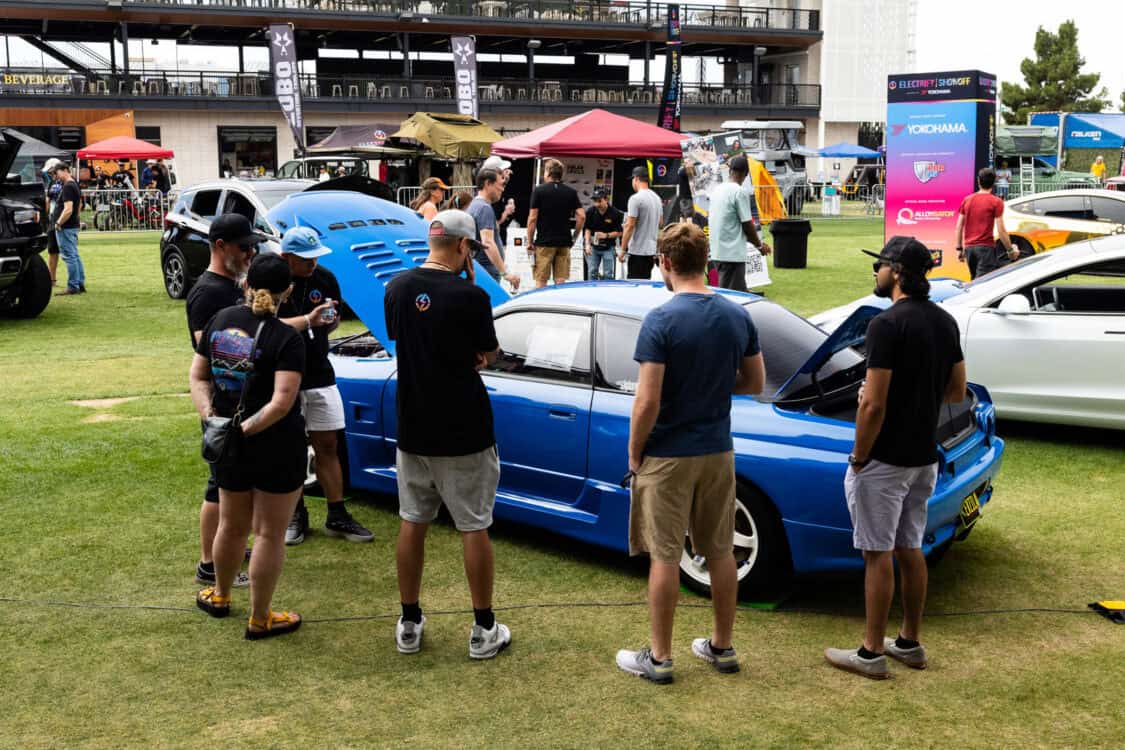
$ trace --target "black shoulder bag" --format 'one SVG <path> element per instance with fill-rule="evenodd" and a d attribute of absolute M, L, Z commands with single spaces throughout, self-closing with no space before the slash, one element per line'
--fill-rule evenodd
<path fill-rule="evenodd" d="M 202 421 L 202 456 L 207 462 L 217 466 L 230 466 L 238 462 L 241 453 L 243 436 L 241 430 L 241 425 L 245 400 L 254 368 L 254 357 L 257 350 L 257 344 L 266 321 L 262 320 L 259 324 L 251 347 L 249 367 L 238 405 L 233 417 L 210 416 Z"/>

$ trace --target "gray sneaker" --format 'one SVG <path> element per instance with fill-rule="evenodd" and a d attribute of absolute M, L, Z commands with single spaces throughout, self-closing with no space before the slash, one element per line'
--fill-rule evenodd
<path fill-rule="evenodd" d="M 886 654 L 909 667 L 921 670 L 927 668 L 928 664 L 926 653 L 924 647 L 920 644 L 916 647 L 907 649 L 899 648 L 896 644 L 896 639 L 890 638 L 885 638 L 884 645 Z"/>
<path fill-rule="evenodd" d="M 616 663 L 619 668 L 626 672 L 658 684 L 669 684 L 674 681 L 673 660 L 670 659 L 660 664 L 654 662 L 651 650 L 648 646 L 637 651 L 623 649 L 618 651 L 616 658 Z"/>
<path fill-rule="evenodd" d="M 711 664 L 718 672 L 727 674 L 740 672 L 740 667 L 736 652 L 732 646 L 716 654 L 711 647 L 710 639 L 704 638 L 694 639 L 691 652 L 699 658 Z"/>
<path fill-rule="evenodd" d="M 511 636 L 509 627 L 496 621 L 491 629 L 487 630 L 476 624 L 472 625 L 469 646 L 469 654 L 471 658 L 481 660 L 494 658 L 499 652 L 507 648 L 511 642 Z"/>
<path fill-rule="evenodd" d="M 216 582 L 216 578 L 214 574 L 205 570 L 201 567 L 197 567 L 197 571 L 195 581 L 202 584 L 213 586 Z M 232 584 L 232 588 L 245 588 L 249 586 L 249 577 L 247 573 L 240 571 L 235 578 Z"/>
<path fill-rule="evenodd" d="M 859 656 L 858 649 L 838 649 L 830 648 L 825 651 L 825 659 L 834 667 L 876 680 L 888 679 L 892 676 L 888 669 L 887 661 L 885 655 L 880 655 L 873 659 L 864 659 Z"/>
<path fill-rule="evenodd" d="M 423 615 L 420 623 L 415 623 L 403 620 L 401 616 L 396 624 L 395 637 L 398 652 L 404 654 L 415 654 L 421 650 L 424 627 L 427 618 Z"/>

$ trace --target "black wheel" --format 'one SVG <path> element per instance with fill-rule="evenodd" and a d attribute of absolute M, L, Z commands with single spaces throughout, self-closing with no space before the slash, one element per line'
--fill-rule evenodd
<path fill-rule="evenodd" d="M 1018 236 L 1011 238 L 1013 243 L 1017 248 L 1019 252 L 1019 259 L 1023 259 L 1031 256 L 1035 254 L 1034 249 L 1028 240 Z"/>
<path fill-rule="evenodd" d="M 25 268 L 19 280 L 20 288 L 17 302 L 14 308 L 14 314 L 21 318 L 35 318 L 48 306 L 52 292 L 50 274 L 47 264 L 41 256 L 37 254 L 29 257 Z"/>
<path fill-rule="evenodd" d="M 788 214 L 792 217 L 796 217 L 801 215 L 805 198 L 803 188 L 795 188 L 788 198 L 787 203 L 787 207 Z"/>
<path fill-rule="evenodd" d="M 98 211 L 94 217 L 94 225 L 97 230 L 102 231 L 108 231 L 110 211 Z"/>
<path fill-rule="evenodd" d="M 792 565 L 786 536 L 777 511 L 767 498 L 754 488 L 739 482 L 736 504 L 734 547 L 739 585 L 739 600 L 746 600 L 771 596 L 786 590 L 792 578 Z M 705 559 L 694 554 L 689 535 L 685 542 L 680 564 L 681 580 L 688 589 L 708 597 L 711 593 L 710 578 Z"/>
<path fill-rule="evenodd" d="M 189 286 L 185 260 L 181 252 L 172 246 L 165 254 L 162 264 L 164 283 L 167 294 L 173 299 L 181 299 L 186 296 Z"/>

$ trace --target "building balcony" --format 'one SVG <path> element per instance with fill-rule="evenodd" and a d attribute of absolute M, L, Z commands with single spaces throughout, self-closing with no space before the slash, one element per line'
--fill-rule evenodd
<path fill-rule="evenodd" d="M 276 108 L 272 79 L 267 73 L 159 72 L 128 76 L 101 71 L 90 77 L 61 72 L 34 71 L 0 84 L 0 105 L 47 107 L 116 107 L 139 110 L 190 109 L 268 110 Z M 570 80 L 490 79 L 479 81 L 478 92 L 482 117 L 491 112 L 572 112 L 598 107 L 625 112 L 657 108 L 662 86 L 642 83 Z M 455 107 L 453 78 L 332 77 L 302 74 L 301 91 L 306 110 L 331 112 L 402 112 L 418 110 L 452 111 Z M 820 85 L 801 84 L 727 85 L 685 83 L 683 89 L 683 115 L 704 114 L 737 110 L 756 116 L 785 117 L 816 116 L 820 106 Z"/>

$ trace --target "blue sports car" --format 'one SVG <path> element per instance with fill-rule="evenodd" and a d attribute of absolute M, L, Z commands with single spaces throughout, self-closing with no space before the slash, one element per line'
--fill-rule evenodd
<path fill-rule="evenodd" d="M 477 281 L 492 295 L 501 356 L 482 376 L 491 398 L 502 469 L 495 516 L 543 528 L 568 537 L 626 552 L 630 493 L 620 485 L 627 468 L 627 436 L 638 367 L 631 357 L 643 315 L 671 296 L 661 285 L 648 282 L 573 283 L 511 297 L 481 272 Z M 748 310 L 758 328 L 767 372 L 766 386 L 761 397 L 734 397 L 732 419 L 739 484 L 735 538 L 741 596 L 759 595 L 783 586 L 793 575 L 862 569 L 862 558 L 852 545 L 852 530 L 842 488 L 847 456 L 852 446 L 858 387 L 864 375 L 864 359 L 855 349 L 875 308 L 862 308 L 830 336 L 782 306 L 755 295 L 723 292 Z M 337 275 L 344 297 L 371 331 L 335 342 L 333 362 L 346 410 L 346 466 L 351 487 L 386 493 L 395 493 L 396 362 L 383 317 L 383 289 L 391 277 L 422 262 L 427 252 L 425 224 L 410 210 L 372 197 L 327 192 L 295 194 L 270 212 L 271 221 L 283 229 L 299 224 L 313 227 L 334 251 L 321 261 Z M 966 401 L 945 408 L 937 437 L 941 455 L 938 485 L 930 502 L 924 553 L 941 555 L 953 541 L 967 536 L 992 494 L 992 479 L 1000 467 L 1004 444 L 995 434 L 994 410 L 986 389 L 972 384 Z M 681 568 L 685 585 L 704 594 L 709 593 L 709 573 L 686 533 Z"/>

